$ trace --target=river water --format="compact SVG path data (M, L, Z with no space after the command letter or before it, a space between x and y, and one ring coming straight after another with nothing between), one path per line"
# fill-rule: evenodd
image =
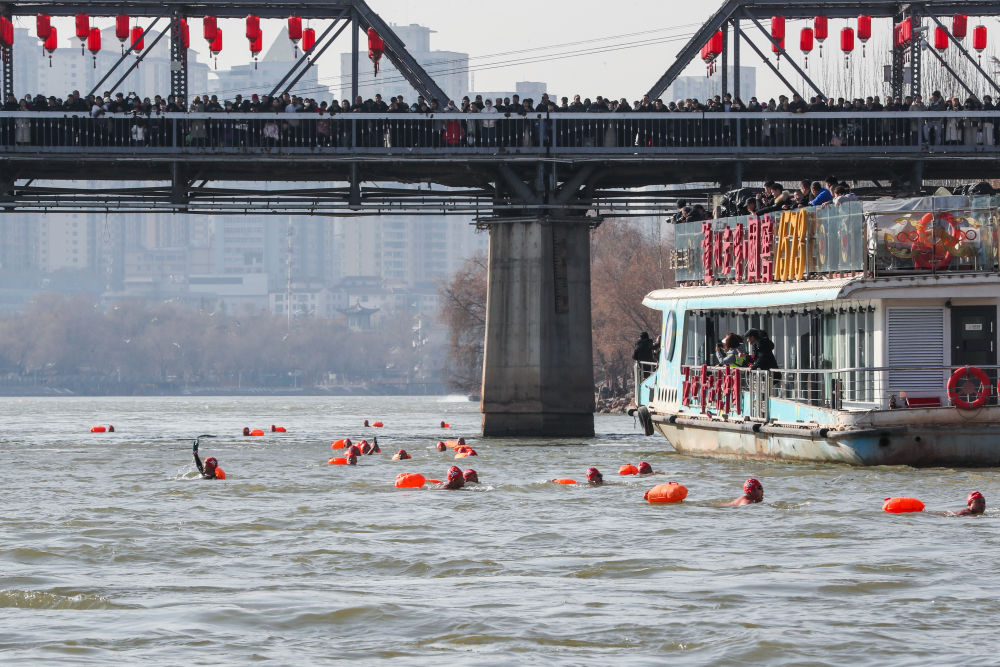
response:
M597 438L576 442L477 440L477 404L441 398L242 398L7 399L0 405L2 476L0 503L0 662L6 665L68 663L242 664L264 660L293 665L349 660L367 664L563 664L997 664L1000 642L994 624L1000 612L1000 482L996 470L876 468L707 460L677 455L660 436L646 439L628 416L597 416ZM396 490L392 479L404 470L442 479L454 459L435 450L441 419L451 423L450 437L467 436L480 455L461 464L478 469L481 485L459 491ZM932 509L958 509L971 488L983 491L990 507L983 518L884 514L880 502L888 495L917 495ZM384 452L353 468L327 465L331 439L376 435ZM228 480L203 482L194 471L190 437L203 432L220 436L202 441L201 454L218 458ZM679 506L649 506L642 498L644 490L669 478L690 487L689 499ZM740 509L716 506L737 496L745 477L757 476L765 487L765 503ZM568 476L583 480L587 466L599 466L609 483L599 488L558 486L545 480ZM617 476L620 464L646 460L667 476L641 479ZM266 428L273 423L288 427L285 435L241 438L242 426ZM115 424L115 434L90 434L91 424ZM391 453L402 447L413 453L412 461L392 462ZM363 418L384 420L384 429L362 429Z

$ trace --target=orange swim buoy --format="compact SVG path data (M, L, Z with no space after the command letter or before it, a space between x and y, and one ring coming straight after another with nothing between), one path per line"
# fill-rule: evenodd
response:
M894 497L885 499L882 509L886 512L891 513L909 513L922 512L925 507L924 503L918 499L910 497Z
M448 440L443 443L446 447L450 449L454 449L460 446L464 446L465 443L458 440Z
M618 472L619 475L635 475L639 474L638 468L634 465L630 464L626 464L621 466Z
M665 484L660 484L655 486L644 494L644 499L653 504L678 503L684 500L688 494L688 488L678 483L670 482Z
M102 426L93 426L90 430L91 433L105 433L106 431L106 427Z
M566 478L561 478L551 480L555 483L563 485L575 485L579 483L575 480Z
M332 449L343 449L350 446L352 444L350 439L341 439L332 443L331 446Z
M262 436L264 435L264 431L260 429L255 429L250 432L251 437L252 436Z
M336 457L334 458L330 458L328 462L329 465L347 465L347 458L343 457Z
M376 428L380 428L384 427L384 423L380 421L376 421L371 425Z
M281 426L278 426L273 429L273 432L283 433L287 432L286 428Z
M215 472L216 479L225 480L226 476L225 471L218 467L216 467Z
M418 473L400 473L395 480L395 488L419 488L425 485L426 481L427 481L424 476Z
M437 484L441 484L444 483L440 480L430 479L426 479L427 483Z

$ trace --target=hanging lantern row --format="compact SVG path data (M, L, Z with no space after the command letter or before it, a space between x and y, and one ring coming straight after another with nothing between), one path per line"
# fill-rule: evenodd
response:
M715 60L722 54L723 46L723 34L721 30L716 32L708 42L701 48L701 57L707 66L707 76L710 77L715 73Z
M374 76L377 76L379 72L379 64L385 49L384 41L373 28L368 28L369 57L374 66Z

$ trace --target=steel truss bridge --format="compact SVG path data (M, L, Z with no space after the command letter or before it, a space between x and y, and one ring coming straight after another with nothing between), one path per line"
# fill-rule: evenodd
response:
M925 180L1000 178L995 113L626 114L424 115L170 114L149 117L0 112L0 212L71 212L348 215L395 213L474 216L490 231L490 263L482 410L484 435L593 435L593 385L590 314L590 228L604 215L661 214L680 194L663 186L709 183L725 188L769 178L787 182L832 173L855 181L867 179L916 193ZM414 59L394 32L363 0L195 0L95 0L82 4L38 0L0 3L2 16L128 15L150 19L142 37L163 25L171 46L171 96L187 101L187 51L182 40L184 20L206 16L280 18L294 15L328 22L311 49L304 52L270 94L286 93L345 30L350 30L353 91L358 91L359 32L373 28L385 41L385 55L420 95L442 102L465 91L443 91ZM905 2L886 0L727 0L686 45L648 94L658 97L720 29L724 35L720 94L730 88L725 69L731 58L738 76L743 46L755 52L793 92L798 92L749 38L759 31L811 88L804 95L824 93L761 24L769 16L849 18L865 13L875 18L914 19L924 28L945 27L937 17L963 13L971 17L1000 15L1000 2L944 0ZM903 65L913 68L912 91L920 92L922 51L918 42L893 50L893 95L904 94ZM3 93L13 89L13 49L2 45ZM991 91L1000 89L949 31L950 39ZM124 66L138 39L94 89L140 61ZM948 68L971 95L974 88Z

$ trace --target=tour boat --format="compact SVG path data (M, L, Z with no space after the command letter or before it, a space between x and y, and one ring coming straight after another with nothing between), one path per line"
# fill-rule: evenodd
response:
M874 465L947 466L1000 466L1000 414L997 356L997 311L1000 288L998 257L1000 197L937 196L904 200L848 201L839 205L677 225L672 262L678 287L650 292L643 304L663 313L658 361L636 366L636 408L647 436L659 431L679 453L697 455ZM728 333L744 334L749 328L769 332L779 367L770 371L718 366L714 348Z

